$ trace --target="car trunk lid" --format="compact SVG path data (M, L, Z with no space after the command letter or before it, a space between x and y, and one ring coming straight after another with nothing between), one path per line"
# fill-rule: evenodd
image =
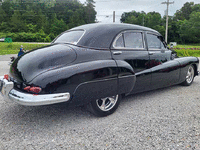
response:
M34 79L38 75L51 70L54 69L61 67L68 64L72 62L77 58L76 53L69 45L65 44L56 44L44 47L34 50L30 51L19 57L14 61L10 68L10 72L11 76L12 76L20 82L25 82L27 83Z

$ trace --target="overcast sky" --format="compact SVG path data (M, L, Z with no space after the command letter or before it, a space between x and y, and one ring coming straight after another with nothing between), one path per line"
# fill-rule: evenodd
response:
M95 1L95 9L97 12L97 20L103 23L108 23L113 21L113 11L115 11L116 15L116 22L120 22L120 19L123 12L129 12L133 10L139 12L143 11L147 13L153 11L158 12L163 16L168 5L160 3L164 2L168 0L93 0ZM171 2L175 1L174 2L174 4L170 4L169 7L169 15L172 16L173 16L176 11L177 10L181 9L182 6L187 2L193 2L196 4L200 3L200 0L169 0ZM87 0L78 0L82 3L83 3Z

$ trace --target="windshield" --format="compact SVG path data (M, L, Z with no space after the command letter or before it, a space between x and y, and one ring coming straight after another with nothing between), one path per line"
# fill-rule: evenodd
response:
M52 43L66 43L77 44L79 40L82 36L84 34L84 30L73 30L75 31L71 31L63 33L55 39Z

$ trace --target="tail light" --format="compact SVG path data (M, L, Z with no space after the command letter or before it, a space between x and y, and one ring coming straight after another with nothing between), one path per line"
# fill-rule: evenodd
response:
M4 77L4 79L8 80L9 79L9 75L7 74L5 74Z
M29 86L28 86L23 89L29 92L31 87Z
M41 92L42 89L39 87L32 87L31 86L30 91L38 94L40 92Z
M39 87L34 87L28 86L23 89L29 92L32 92L37 94L41 92L42 89Z

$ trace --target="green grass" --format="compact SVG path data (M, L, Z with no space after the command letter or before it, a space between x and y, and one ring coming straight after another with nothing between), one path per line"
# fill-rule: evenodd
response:
M195 44L193 45L178 45L173 48L177 53L178 56L183 57L189 56L200 57L200 46L199 46L200 44Z
M189 56L200 57L200 50L190 50L185 49L181 50L174 50L176 51L178 56L181 57L185 57Z
M23 49L26 50L30 50L41 47L48 45L50 44L32 44L20 42L16 42L8 43L0 42L0 55L15 54L17 54L19 52L21 45L23 45Z

